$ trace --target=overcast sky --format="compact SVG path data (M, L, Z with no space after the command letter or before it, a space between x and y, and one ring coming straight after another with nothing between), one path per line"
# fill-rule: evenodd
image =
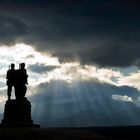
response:
M128 0L72 0L0 0L0 77L0 89L1 93L0 97L1 109L2 114L4 104L7 98L6 95L5 75L10 63L15 63L18 69L18 63L25 62L29 78L28 90L26 96L32 101L32 111L34 119L45 126L68 126L123 125L127 125L140 124L138 119L140 104L140 69L139 71L140 63L140 17L139 2ZM84 116L78 121L76 121L79 116ZM112 119L113 114L117 114ZM85 123L82 123L84 119Z

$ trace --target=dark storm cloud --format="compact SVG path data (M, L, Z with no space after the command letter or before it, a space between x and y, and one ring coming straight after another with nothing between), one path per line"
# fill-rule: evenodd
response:
M0 11L1 15L5 16L7 15L12 18L17 19L16 24L20 22L22 26L16 25L11 24L15 27L7 31L14 32L12 39L9 37L9 33L5 32L5 38L1 38L0 42L4 44L6 39L8 42L12 42L20 37L20 41L30 44L34 45L36 49L43 52L48 50L53 56L57 56L62 61L80 60L84 64L91 63L96 64L102 66L111 66L126 67L132 65L139 65L140 57L140 46L139 48L140 43L139 39L140 33L140 17L139 4L135 1L121 1L99 0L101 1L93 0L75 0L70 1L58 0L51 0L31 1L33 0L25 1L1 1ZM2 21L4 24L5 22L3 19ZM1 31L0 36L2 36Z
M16 18L2 15L0 15L0 44L6 44L11 45L9 44L14 44L18 39L26 34L26 26L23 22Z

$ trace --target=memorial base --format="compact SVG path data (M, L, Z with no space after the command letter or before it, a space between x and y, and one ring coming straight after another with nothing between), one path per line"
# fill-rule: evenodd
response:
M31 118L31 105L29 101L25 98L21 98L23 99L14 99L6 101L4 112L4 117L1 124L1 127L40 127L39 125L33 124L33 122Z

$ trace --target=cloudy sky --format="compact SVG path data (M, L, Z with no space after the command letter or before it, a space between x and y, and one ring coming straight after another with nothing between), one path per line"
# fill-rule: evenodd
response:
M136 125L140 124L140 69L139 71L140 63L140 16L139 3L136 1L127 0L120 1L122 0L1 0L0 3L0 94L0 113L3 113L4 105L7 99L6 90L7 92L6 81L6 71L8 70L10 63L15 63L18 70L18 63L25 62L27 70L29 76L28 81L29 81L28 90L26 95L32 103L32 113L34 121L41 124L43 126L101 126L124 125ZM14 92L12 98L14 98Z

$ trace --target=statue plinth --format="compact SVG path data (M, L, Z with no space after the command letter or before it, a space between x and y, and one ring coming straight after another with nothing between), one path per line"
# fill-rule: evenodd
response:
M40 127L39 125L33 124L33 122L31 118L31 104L26 98L22 98L20 99L14 99L6 101L4 112L4 117L2 121L1 126L6 127Z

